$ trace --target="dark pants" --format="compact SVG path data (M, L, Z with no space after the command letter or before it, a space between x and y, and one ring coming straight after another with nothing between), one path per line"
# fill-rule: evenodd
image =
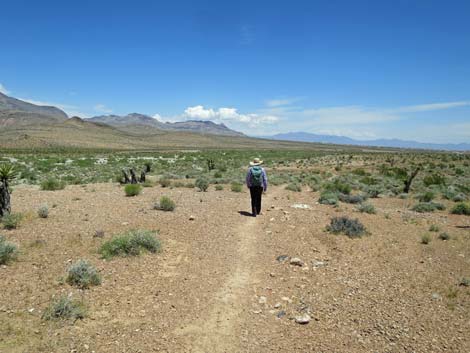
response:
M250 188L251 202L253 216L254 215L260 214L261 210L261 204L263 189L263 187L254 186Z

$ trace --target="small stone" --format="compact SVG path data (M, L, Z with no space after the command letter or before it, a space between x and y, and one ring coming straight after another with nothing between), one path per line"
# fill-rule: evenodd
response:
M326 265L326 262L323 261L319 261L315 260L313 261L312 262L312 266L315 267L321 267Z
M102 238L104 237L105 233L103 230L96 230L93 236L93 237Z
M195 217L192 215L190 215L189 218L189 220L195 220Z
M282 305L282 304L278 302L278 303L275 304L274 307L275 308L277 309L281 307Z
M311 318L308 314L302 314L304 315L296 316L295 319L296 323L301 324L308 324L310 322Z
M283 262L286 261L289 257L288 255L280 255L275 259L279 262Z
M276 218L270 218L270 222L273 222L275 219Z
M290 263L291 265L298 266L302 267L304 264L304 262L299 258L291 258Z
M264 296L260 296L258 301L260 305L261 304L266 304L267 302L267 298Z
M432 295L432 299L435 300L440 300L443 298L437 293L433 293Z
M84 345L85 350L88 350L89 349L89 345L85 344Z
M129 225L129 222L122 222L121 224L124 226Z
M277 317L278 318L280 319L281 318L285 316L286 314L286 312L282 310L278 312Z
M293 301L288 297L282 297L281 300L284 301L291 303Z

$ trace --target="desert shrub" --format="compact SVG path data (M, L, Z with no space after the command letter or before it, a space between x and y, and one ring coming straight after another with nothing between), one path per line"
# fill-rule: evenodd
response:
M130 197L139 195L142 189L141 185L137 184L128 184L126 185L125 185L124 189L126 196Z
M233 182L235 183L231 183L231 191L234 192L242 192L242 184L241 184L237 182Z
M381 187L377 186L370 186L365 189L365 193L366 193L368 197L373 198L378 198L379 195L384 191Z
M144 182L140 184L144 187L153 187L154 185L154 183L152 181L148 180L147 180Z
M328 231L336 234L342 233L352 238L356 237L360 237L367 232L363 224L357 219L351 219L347 217L343 216L344 217L334 217L331 221L330 225L326 226Z
M215 186L215 190L218 191L222 191L224 189L223 185L218 184L218 185Z
M8 229L9 230L18 228L23 216L21 213L6 213L1 219L4 229Z
M421 239L421 243L424 244L429 244L431 241L431 236L429 234L425 234L423 235L422 235Z
M193 183L186 183L184 186L184 187L189 188L194 188L195 186L195 184Z
M171 185L175 188L181 188L185 187L185 183L184 183L180 181L177 181L175 182Z
M158 182L160 185L160 186L164 188L167 187L171 186L171 180L165 177L161 177L163 178L160 178Z
M216 171L214 174L214 178L222 178L223 176L221 172L220 171Z
M435 194L431 191L428 191L418 196L418 200L421 202L430 202L435 198Z
M427 175L423 178L423 182L426 186L435 185L445 185L445 177L438 174L430 174L432 175Z
M43 205L39 207L37 211L38 217L43 218L47 218L48 216L48 209L47 205Z
M209 182L206 178L200 177L202 178L198 178L195 182L195 186L200 189L199 190L204 192L207 191L207 190L209 186Z
M358 206L358 210L363 213L374 214L376 213L375 207L372 204L364 203Z
M438 238L442 240L448 240L450 239L450 235L448 233L444 232L443 232L439 234Z
M323 187L325 191L339 192L344 194L348 194L352 191L352 187L348 184L344 183L337 179L334 182L325 184L324 187Z
M301 186L299 184L295 183L290 183L284 188L287 190L297 192L301 192Z
M347 203L354 204L362 203L367 198L366 196L357 194L357 195L344 194L340 193L338 196L340 201Z
M452 197L452 201L457 202L462 202L467 200L467 196L463 193L460 193L456 194L456 195Z
M470 287L470 278L462 278L460 282L459 283L460 286L469 287Z
M154 209L165 211L173 211L176 207L176 205L174 201L170 198L166 196L162 196L159 201L154 205Z
M320 204L329 205L337 205L338 203L338 194L334 192L330 191L325 191L320 194L319 202Z
M12 243L8 242L4 236L0 235L0 265L3 265L15 259L17 255L17 246Z
M429 227L429 231L432 232L438 232L439 230L439 226L434 224L433 224Z
M62 181L54 178L50 178L43 180L40 185L41 190L45 190L50 191L60 190L64 189L66 185L65 182Z
M161 247L160 241L156 237L154 231L142 230L132 230L123 234L115 236L110 240L106 242L100 247L99 252L104 258L110 258L114 256L135 256L140 254L142 250L146 250L150 252L155 253L159 251Z
M80 260L68 267L68 272L66 282L71 285L84 289L97 285L101 284L101 279L99 274L95 267L86 261L84 260Z
M369 174L362 168L357 168L352 171L353 174L360 176L365 176Z
M63 295L51 303L47 309L43 312L42 319L47 320L64 320L69 319L75 321L79 319L84 319L86 312L84 306L81 302L73 300L67 295Z
M439 203L431 202L420 202L413 207L412 210L420 213L433 212L436 210L444 210L445 208L445 206Z
M464 203L462 202L455 205L454 206L451 211L452 214L465 215L470 215L470 204Z

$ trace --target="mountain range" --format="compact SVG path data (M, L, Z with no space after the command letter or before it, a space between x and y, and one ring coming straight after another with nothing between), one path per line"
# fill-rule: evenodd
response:
M396 139L358 140L343 136L328 135L324 135L302 132L290 132L288 133L283 133L270 136L264 136L264 138L279 140L302 142L321 143L341 145L360 146L368 146L381 147L396 148L419 149L439 150L460 151L470 151L470 143L450 144L425 143L421 142Z

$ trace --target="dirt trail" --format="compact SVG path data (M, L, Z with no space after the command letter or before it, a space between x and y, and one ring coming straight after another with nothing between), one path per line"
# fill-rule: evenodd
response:
M233 352L240 351L240 337L236 332L237 328L242 326L241 317L249 299L248 289L252 278L256 252L256 228L266 215L260 217L242 217L242 223L236 231L234 243L232 269L231 274L216 293L213 308L195 325L184 328L180 334L189 334L191 340L187 348L189 352L202 353ZM264 205L269 204L274 195L270 193L263 198Z

